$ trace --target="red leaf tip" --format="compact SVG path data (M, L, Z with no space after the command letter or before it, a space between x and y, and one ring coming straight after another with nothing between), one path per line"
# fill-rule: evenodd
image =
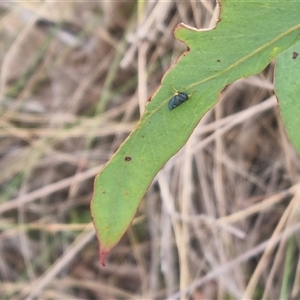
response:
M103 267L105 267L105 260L109 251L105 249L102 249L101 245L99 248L99 254L100 262Z

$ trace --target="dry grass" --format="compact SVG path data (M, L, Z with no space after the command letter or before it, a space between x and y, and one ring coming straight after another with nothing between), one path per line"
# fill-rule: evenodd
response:
M119 244L108 257L107 266L103 269L99 263L97 244L90 218L89 205L92 196L94 176L135 126L147 100L158 86L163 75L186 47L172 37L174 28L181 21L199 28L211 27L215 16L215 2L199 1L140 2L139 6L134 2L77 2L73 1L43 2L0 2L0 60L1 64L0 85L0 196L0 299L160 299L182 297L193 299L277 299L287 294L299 299L300 283L299 245L300 161L288 141L280 118L272 83L273 65L269 66L262 74L236 82L223 91L221 101L200 123L184 148L168 162L156 178L142 202L136 219ZM78 33L75 39L61 34L59 30L54 30L46 19L56 22L69 21Z

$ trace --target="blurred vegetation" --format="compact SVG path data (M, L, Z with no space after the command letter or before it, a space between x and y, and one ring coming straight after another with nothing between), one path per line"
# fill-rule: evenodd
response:
M289 237L299 230L300 160L288 141L278 110L273 90L273 63L259 75L236 82L225 89L217 106L204 117L184 148L166 164L154 181L143 201L132 226L108 258L106 268L100 267L97 242L90 218L89 205L92 197L94 176L109 159L136 124L148 100L157 88L163 75L186 48L172 36L175 26L181 22L200 28L211 28L217 17L216 2L192 1L60 2L0 2L0 113L0 295L5 299L161 299L179 297L178 291L186 292L189 299L241 299L246 294L257 298L278 299L280 294L299 299L299 239L297 233L289 243Z

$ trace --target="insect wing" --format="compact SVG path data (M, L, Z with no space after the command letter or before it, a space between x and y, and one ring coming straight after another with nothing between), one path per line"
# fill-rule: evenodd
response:
M169 111L170 110L172 110L177 107L183 103L188 100L188 94L184 92L179 92L171 98L168 104Z

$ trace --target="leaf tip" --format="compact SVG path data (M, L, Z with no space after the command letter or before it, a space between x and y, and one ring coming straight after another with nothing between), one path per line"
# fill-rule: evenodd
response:
M102 248L100 244L99 247L99 254L100 262L103 267L105 267L105 261L107 256L109 252L109 250Z

